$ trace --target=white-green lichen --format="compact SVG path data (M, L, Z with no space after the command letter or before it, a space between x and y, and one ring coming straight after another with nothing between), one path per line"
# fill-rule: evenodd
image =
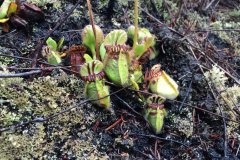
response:
M189 108L185 108L184 107L183 112L188 114L184 114L184 116L177 115L173 115L172 117L173 124L172 124L174 128L176 128L179 132L188 137L192 136L194 130L193 129L193 125L194 127L193 123L192 114Z
M35 4L40 7L44 7L48 4L52 4L54 8L60 8L61 6L61 1L57 0L27 0L28 3L32 3Z
M216 65L214 65L210 71L206 72L204 74L206 78L214 87L217 91L218 99L223 110L225 115L227 115L232 119L236 121L239 117L237 113L239 113L240 111L240 107L236 104L239 104L240 100L240 86L236 84L235 84L232 86L228 86L226 82L228 81L228 78L222 70ZM228 126L228 132L229 134L240 126L238 125L240 124L230 121L227 122ZM216 110L217 110L219 114L221 113L220 110L219 106Z
M57 159L56 155L60 153L69 157L76 158L95 159L96 157L100 158L107 159L106 154L98 151L97 146L93 144L94 134L88 129L96 120L96 115L85 111L93 109L92 105L79 104L83 98L83 85L80 79L57 70L58 71L53 71L53 75L45 77L34 78L32 81L21 78L1 78L0 81L1 86L0 91L0 128L3 128L13 124L17 124L37 117L45 118L51 115L71 107L77 107L70 111L51 119L46 123L35 123L11 130L0 133L0 155L1 159L11 160L12 159ZM3 73L9 73L6 69ZM79 133L77 137L72 135ZM79 138L84 136L84 139Z

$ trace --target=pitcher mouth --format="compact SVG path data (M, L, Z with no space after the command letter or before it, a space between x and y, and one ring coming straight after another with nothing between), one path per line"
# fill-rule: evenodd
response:
M164 104L163 104L151 103L153 104L149 104L148 107L149 108L154 109L152 110L163 109L164 108Z
M104 71L102 71L96 74L91 74L87 76L81 76L82 80L87 81L93 82L94 81L98 78L99 79L103 79L103 78L105 75Z
M125 53L129 53L127 52L131 49L130 48L129 46L124 44L125 45L106 45L105 48L108 54L113 55L119 55L120 52Z

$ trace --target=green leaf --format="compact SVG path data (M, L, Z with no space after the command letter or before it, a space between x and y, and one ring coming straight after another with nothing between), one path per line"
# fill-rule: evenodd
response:
M7 17L7 14L9 6L11 2L11 0L4 0L0 8L0 19L3 19Z
M57 50L60 51L62 49L64 41L64 37L62 37L59 41L57 45Z
M144 43L140 44L137 45L134 51L135 57L141 57L147 50L149 48L154 44L154 37L145 37L145 39Z
M148 29L144 28L139 28L138 33L138 40L136 40L140 43L145 37L153 37L153 36ZM129 38L132 39L133 39L135 32L135 28L132 24L128 29L128 33L127 33Z
M136 45L134 52L136 58L137 57L141 57L141 55L145 52L145 48L144 44L140 44Z
M53 64L51 65L56 65L61 63L61 58L59 54L52 51L50 55L48 55L48 63Z
M94 63L95 61L95 65L93 71L94 69L94 74L97 74L101 72L102 70L103 72L103 63L101 61L95 60Z
M94 59L96 59L96 45L94 33L91 25L87 25L83 30L82 35L82 40L84 45L88 47L91 51L93 58ZM100 27L96 25L95 24L96 34L96 40L98 44L99 48L100 46L100 45L103 41L104 37L103 33Z
M128 78L129 74L129 70L128 66L127 55L124 53L120 53L119 56L118 64L119 74L121 81L122 86L124 86L128 84L129 76Z
M127 33L123 30L114 30L112 31L105 37L104 42L105 45L122 45L126 43L127 39Z
M131 75L130 82L132 86L135 90L139 90L139 86L137 82L135 80L133 76L132 77Z
M83 77L89 76L88 69L88 63L85 63L81 66L80 71L80 75Z
M128 27L128 31L127 34L130 39L133 39L135 31L135 27L132 25Z
M106 54L106 50L103 42L100 47L100 57L102 61L103 61Z
M50 37L49 37L46 42L47 46L53 51L57 51L57 44L55 40L54 40Z
M93 61L92 56L91 58L88 54L84 54L84 58L86 62L88 62Z
M144 40L145 37L153 37L149 30L145 28L140 28L139 30L138 37L138 41L140 41Z

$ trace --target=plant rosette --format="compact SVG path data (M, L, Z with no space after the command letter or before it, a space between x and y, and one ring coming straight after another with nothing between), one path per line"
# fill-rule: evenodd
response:
M60 64L62 62L62 58L60 57L63 57L67 54L65 53L60 52L62 48L64 41L64 37L61 38L58 43L50 37L49 37L46 42L47 46L44 46L42 50L42 53L43 57L46 57L49 64L56 65Z

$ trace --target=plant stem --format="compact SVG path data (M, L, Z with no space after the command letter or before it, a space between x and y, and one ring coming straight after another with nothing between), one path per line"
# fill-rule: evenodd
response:
M93 14L90 0L87 0L88 9L89 11L90 23L91 23L94 34L95 39L95 43L96 47L95 45L96 49L96 59L99 59L99 46L97 40L96 30L94 22L94 18Z
M138 35L138 0L134 0L134 22L135 30L133 42L133 47L135 50L136 47Z

